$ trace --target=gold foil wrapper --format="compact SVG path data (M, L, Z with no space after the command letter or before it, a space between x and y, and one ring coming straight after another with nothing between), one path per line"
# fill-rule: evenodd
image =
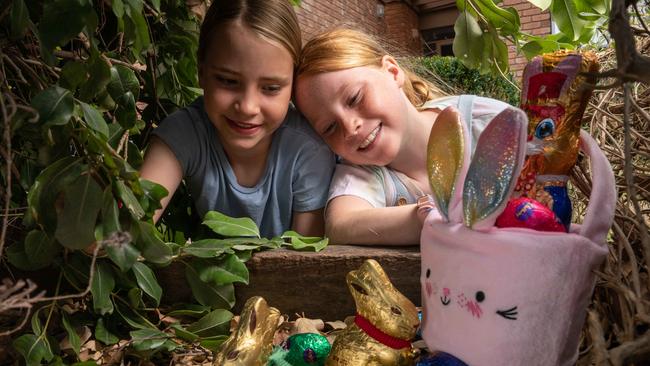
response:
M277 327L280 316L280 312L276 309L268 306L267 302L261 297L257 296L249 299L245 304L242 310L239 323L236 330L231 335L224 343L220 351L215 357L214 366L265 366L272 349L272 343L274 334Z
M584 73L596 73L599 68L596 55L592 52L585 52L580 54L581 58L578 73L568 86L557 98L536 98L528 99L526 95L522 95L522 108L528 112L529 120L528 136L534 136L535 130L539 122L543 119L530 111L535 107L550 108L559 106L563 108L564 112L555 122L556 132L542 140L542 152L528 157L522 173L522 177L533 175L569 175L577 159L579 148L579 132L581 127L582 117L593 90L589 84L595 84L595 78ZM550 72L555 70L567 56L576 54L575 52L563 50L541 56L541 72ZM540 187L530 184L528 189L522 187L522 191L530 197L535 197L535 193Z
M416 306L394 287L379 264L373 260L366 260L358 270L352 271L347 275L348 286L356 303L357 313L365 318L380 330L390 336L404 340L411 340L415 335L419 322ZM326 362L326 366L353 366L382 365L405 366L414 364L417 353L410 347L399 349L391 348L373 338L355 324L352 324L338 335Z

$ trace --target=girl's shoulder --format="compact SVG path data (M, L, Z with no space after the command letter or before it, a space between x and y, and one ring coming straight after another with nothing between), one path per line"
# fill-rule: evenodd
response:
M510 105L502 101L491 98L474 95L452 95L433 99L428 101L420 108L421 110L432 109L439 109L441 110L449 106L453 106L458 108L461 103L461 100L468 100L472 102L472 106L473 114L479 114L499 112Z

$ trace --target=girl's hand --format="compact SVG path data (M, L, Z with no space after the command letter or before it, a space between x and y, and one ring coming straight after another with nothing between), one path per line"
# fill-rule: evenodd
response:
M418 198L417 203L417 216L421 223L423 224L430 211L435 208L435 204L433 200L432 196L427 194Z

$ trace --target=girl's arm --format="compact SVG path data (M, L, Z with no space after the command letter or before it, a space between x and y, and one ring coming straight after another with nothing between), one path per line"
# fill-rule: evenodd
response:
M333 244L369 244L392 245L414 245L419 243L422 224L417 215L417 208L415 204L401 206L377 208L372 206L369 202L359 197L348 195L343 195L334 198L328 204L326 213L325 232Z
M312 210L314 211L301 212L293 211L292 230L295 231L304 236L313 236L322 237L324 233L324 218L323 209Z
M175 155L169 147L161 140L154 136L151 140L146 152L143 164L140 169L140 176L143 178L159 184L165 187L169 193L161 201L161 208L156 211L153 218L155 223L159 219L181 181L183 175L182 168Z

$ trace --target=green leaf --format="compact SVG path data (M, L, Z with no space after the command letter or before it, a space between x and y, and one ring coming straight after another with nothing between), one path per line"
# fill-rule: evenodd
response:
M474 68L480 65L483 51L483 46L482 31L478 23L474 17L467 12L463 12L459 16L456 21L454 28L456 35L453 42L453 52L467 67Z
M234 254L229 254L222 260L217 262L213 261L199 260L195 261L195 267L200 279L205 282L211 283L218 286L236 282L248 284L249 275L248 270L244 263Z
M232 283L227 285L219 286L204 282L200 278L198 273L192 265L186 265L186 276L194 297L200 304L214 308L232 308L235 302L234 287Z
M108 237L115 232L121 231L121 226L119 216L119 209L111 188L110 185L104 189L103 196L103 204L101 213L102 219L102 226L104 237Z
M521 49L525 56L529 59L535 56L540 55L544 53L551 52L560 49L559 43L555 41L549 40L544 40L540 39L538 40L534 40L526 43Z
M199 336L193 333L188 331L185 329L179 324L175 323L170 325L170 327L174 330L176 337L177 337L184 340L188 342L194 342L197 338L198 340Z
M83 249L87 247L95 241L95 224L100 210L102 206L102 191L100 187L90 175L87 174L80 177L69 186L64 189L64 209L57 214L57 225L55 233L56 239L64 246L71 249Z
M112 3L112 8L113 12L118 19L123 17L124 15L125 10L124 8L124 4L122 0L113 0Z
M137 113L136 109L135 98L131 92L129 91L118 99L114 101L118 104L117 108L115 112L115 116L120 125L126 129L130 129L134 127L136 123L137 119Z
M5 251L8 261L14 266L22 270L29 271L33 270L33 266L25 250L23 242L17 242L7 247Z
M73 97L69 90L56 86L52 86L38 94L32 99L31 106L39 112L39 120L43 126L64 125L68 123L73 113L74 108Z
M167 339L169 339L171 336L159 330L155 329L139 329L141 330L131 331L130 333L134 348L138 351L143 351L155 349L163 345Z
M173 317L184 316L188 316L196 318L199 318L205 315L211 309L207 306L195 304L178 304L174 305L174 309L166 314Z
M216 309L206 315L195 322L186 327L186 330L202 337L208 337L228 334L230 327L230 321L233 315L231 312L223 309Z
M62 311L62 322L65 329L68 335L68 339L71 346L74 351L78 356L81 345L81 340L74 327L70 322L70 320L66 314Z
M314 237L305 237L301 235L294 231L287 231L281 235L282 239L288 240L292 248L296 250L305 250L303 249L314 250L315 252L319 252L327 246L329 241L328 238Z
M87 80L89 76L86 69L86 65L84 63L75 61L66 62L61 71L61 73L58 84L62 87L74 91L77 87Z
M157 329L155 325L139 314L133 310L127 305L126 306L118 303L115 308L116 308L117 312L127 324L134 328L141 329Z
M193 242L192 242L187 246L182 248L182 251L193 256L203 258L207 258L216 257L224 253L233 246L233 242L226 239L205 239Z
M125 31L127 37L134 40L132 49L134 57L139 58L140 53L150 46L149 29L146 20L141 12L131 12L130 20L125 23L126 27Z
M33 334L24 334L13 341L12 345L24 358L27 365L40 365L43 359L48 362L54 358L54 355L46 338L40 337Z
M32 230L27 235L25 239L25 252L29 254L27 258L31 265L32 270L40 269L49 266L52 262L56 255L60 252L61 248L59 244L52 238L42 231L36 230Z
M116 101L126 94L130 92L133 97L137 99L139 95L140 85L139 81L134 72L134 71L124 66L119 65L111 66L110 73L110 81L107 86L107 90L112 98Z
M552 18L558 26L559 30L571 41L575 41L579 39L586 22L579 17L578 10L575 3L582 0L553 0L551 7L551 14Z
M39 310L35 311L31 318L31 328L35 335L41 336L43 331L43 328L42 323L40 319L40 310L42 309L37 309Z
M528 0L528 2L529 2L543 11L546 11L550 6L553 0Z
M144 196L147 200L151 204L147 205L147 210L150 214L154 213L156 209L161 208L160 201L169 194L166 188L163 186L154 182L140 178L140 185L144 193Z
M221 346L228 338L228 336L224 335L220 336L216 336L212 337L206 339L206 338L201 339L200 344L201 346L214 352L218 352L220 350Z
M40 173L28 194L28 204L32 217L38 222L43 225L48 232L55 230L56 222L55 201L61 189L77 179L87 167L82 163L82 159L77 157L67 157L57 161L49 166Z
M511 8L505 9L499 7L491 0L473 0L473 3L477 6L479 11L488 21L494 27L501 30L507 34L513 34L519 32L520 22L518 14L515 9Z
M171 260L172 252L171 247L164 242L159 237L160 233L156 230L155 226L150 223L141 221L136 221L132 230L136 230L138 235L137 234L136 244L141 251L142 255L147 261L158 264L168 264Z
M111 293L114 289L115 283L111 267L106 262L98 262L96 265L93 281L91 287L91 291L93 298L93 306L94 310L99 312L102 315L113 312L113 304L111 300Z
M135 248L135 247L128 243L123 243L119 245L110 245L105 248L108 255L111 260L119 267L122 272L125 272L132 268L132 266L136 263L137 259L140 255L140 251Z
M140 288L147 294L153 298L156 302L156 306L158 306L160 299L162 295L162 289L159 285L156 279L154 272L146 265L138 262L133 265L133 270L136 277L136 280Z
M101 56L99 52L96 48L92 47L90 51L90 57L87 63L89 77L87 81L81 85L79 92L80 98L86 101L89 101L102 92L105 92L106 86L111 81L111 65L105 58Z
M39 36L42 43L41 47L50 52L54 47L63 45L76 36L85 28L93 33L97 26L97 16L90 1L68 0L54 0L45 2L43 9L43 16L40 21L39 26Z
M114 181L115 187L119 197L132 215L135 219L140 220L144 215L144 211L142 207L130 188L121 180Z
M63 265L63 272L66 279L73 287L80 291L84 290L88 286L91 261L89 257L79 252L71 252L68 256Z
M106 345L111 345L117 343L120 339L114 335L105 327L103 318L98 318L95 329L95 338L101 342Z
M89 127L100 134L104 139L108 139L108 132L109 134L108 126L101 113L94 107L83 102L79 102L83 112L85 121Z
M144 304L142 300L142 296L143 292L141 289L134 287L129 290L127 295L130 305L133 309L138 309L142 308Z
M232 218L216 211L209 211L204 218L203 224L207 226L218 234L228 237L241 237L245 236L260 237L259 229L253 220L247 217L241 218Z
M10 20L11 32L11 37L14 39L18 39L23 37L26 32L30 22L29 13L24 1L22 0L13 0L11 8L11 16Z

